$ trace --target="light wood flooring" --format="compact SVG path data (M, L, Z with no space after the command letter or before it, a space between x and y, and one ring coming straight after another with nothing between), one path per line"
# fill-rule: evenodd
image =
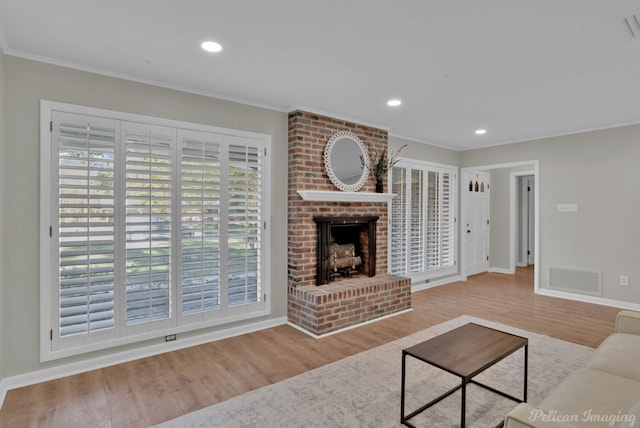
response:
M515 275L485 273L472 277L466 282L458 282L414 293L412 297L413 311L320 339L315 339L289 326L282 326L60 379L9 391L0 412L0 427L145 427L162 422L269 384L274 383L354 354L383 344L461 315L466 314L593 347L613 331L615 316L619 309L537 295L533 294L533 268L520 268Z

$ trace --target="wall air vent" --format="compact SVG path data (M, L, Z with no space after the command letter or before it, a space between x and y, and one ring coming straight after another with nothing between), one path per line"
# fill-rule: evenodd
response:
M602 271L595 271L557 267L550 267L549 288L558 290L595 296L602 296Z
M622 17L623 23L630 35L632 39L640 39L640 12L633 12Z

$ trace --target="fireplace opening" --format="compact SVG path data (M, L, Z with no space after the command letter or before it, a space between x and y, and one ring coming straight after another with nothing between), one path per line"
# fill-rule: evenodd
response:
M376 223L379 216L359 216L355 217L314 217L317 227L317 250L316 285L322 285L339 279L350 278L362 274L370 277L375 275L376 249Z

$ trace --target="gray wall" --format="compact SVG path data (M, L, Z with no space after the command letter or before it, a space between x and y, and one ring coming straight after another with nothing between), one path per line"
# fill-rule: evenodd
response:
M269 134L272 138L272 276L272 317L286 316L286 261L287 115L283 113L30 61L0 54L0 378L23 373L70 361L86 358L82 356L46 364L39 364L39 312L38 256L39 246L39 100L44 99ZM640 304L640 231L635 225L640 212L640 125L619 128L463 152L444 149L407 140L390 135L390 149L406 144L402 157L466 167L535 160L540 160L540 241L541 287L547 287L549 266L604 270L604 297ZM557 203L578 203L579 213L557 213ZM625 288L618 285L618 275L630 275L631 286ZM501 192L492 192L492 198L500 198ZM3 192L2 183L12 183ZM102 351L99 356L114 351Z
M11 328L7 328L2 345L4 349L4 376L15 375L63 363L86 358L82 356L45 364L39 363L39 267L38 263L39 241L39 102L43 99L184 121L268 134L272 136L272 230L271 299L272 317L286 317L286 274L287 176L287 113L249 106L64 68L9 56L5 56L1 67L6 83L4 96L5 104L4 120L6 125L3 146L7 161L3 170L11 185L7 187L1 200L5 238L1 240L8 250L4 254L4 294L1 303L5 318L11 320ZM112 350L92 355L108 355ZM140 344L118 349L136 348Z
M459 162L459 154L460 152L409 140L389 134L389 151L391 152L401 147L406 144L407 145L400 153L400 157L408 159L412 159L443 164L457 166Z
M9 323L4 318L4 305L7 300L5 293L5 285L4 256L4 244L5 240L4 233L4 187L5 179L4 144L5 129L4 122L5 100L5 76L4 65L5 57L0 48L0 381L5 375L5 363L6 357L4 353L4 344L5 330Z
M526 171L531 171L533 167L516 167L512 168L502 168L490 170L490 267L506 270L510 269L510 211L511 207L510 194L510 181L512 172Z
M509 170L505 169L490 170L490 265L492 268L509 269L510 220L509 195Z
M505 145L463 152L460 157L461 167L469 167L539 159L540 229L540 287L549 288L549 267L560 267L576 269L599 270L603 271L603 297L623 302L640 303L640 232L637 226L640 208L640 125L635 125L516 144ZM578 213L559 213L556 208L558 203L578 203ZM619 275L629 275L630 287L623 287L618 285Z

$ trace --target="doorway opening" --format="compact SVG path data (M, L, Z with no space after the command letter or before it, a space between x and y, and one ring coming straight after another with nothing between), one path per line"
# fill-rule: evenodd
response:
M534 273L534 290L538 291L539 283L538 261L539 257L539 175L538 160L461 168L461 210L460 235L461 261L461 279L466 280L468 276L487 271L508 274L516 274L516 267L532 266ZM486 202L478 202L482 198L475 193L475 177L481 178L482 174L488 177L489 193L485 184ZM482 229L483 225L485 237L479 240L477 236ZM488 204L488 215L482 224L482 213L486 212ZM471 179L473 181L473 192L469 191Z

